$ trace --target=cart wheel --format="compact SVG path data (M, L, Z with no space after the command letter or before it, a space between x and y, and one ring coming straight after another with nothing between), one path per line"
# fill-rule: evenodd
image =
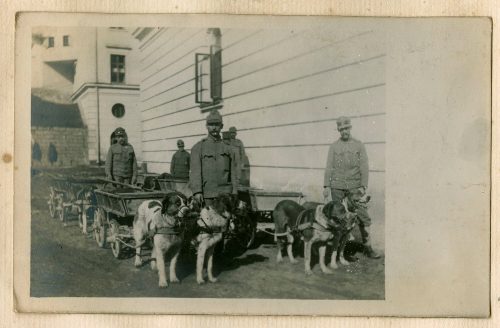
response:
M49 207L49 211L51 218L55 218L56 216L56 203L55 205L56 200L55 199L53 190L51 188L50 197L48 203Z
M99 247L104 248L106 245L106 221L105 214L104 210L101 209L97 209L93 226L94 230L94 236L97 243Z
M118 240L119 236L119 228L120 226L116 220L112 220L110 223L110 227L112 239L113 241L111 245L112 252L115 258L119 259L121 254L122 246L121 242Z
M69 208L65 207L64 208L61 204L61 208L58 213L59 219L65 226L67 222L66 221L68 217L69 213Z
M85 215L84 211L80 205L78 208L78 220L79 228L82 229L82 232L85 233L83 230L83 224L84 218L83 216Z
M256 226L252 224L247 224L240 232L235 235L235 238L240 247L246 249L250 248L253 244L255 240L256 232Z

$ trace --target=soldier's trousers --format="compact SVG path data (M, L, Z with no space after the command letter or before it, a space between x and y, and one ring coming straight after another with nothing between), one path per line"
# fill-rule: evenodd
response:
M359 222L359 227L363 244L370 244L369 232L369 228L371 225L371 219L366 209L361 207L355 212L358 216ZM341 189L337 189L331 188L331 195L333 201L341 201L347 194L350 190ZM352 192L356 191L354 189Z

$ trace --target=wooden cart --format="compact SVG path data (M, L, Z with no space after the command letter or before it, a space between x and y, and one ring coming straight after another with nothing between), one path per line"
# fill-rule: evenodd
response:
M167 193L159 191L143 191L132 188L122 188L108 191L104 190L95 190L97 204L97 208L93 227L95 239L99 247L104 248L109 243L115 258L120 258L124 247L134 248L132 230L134 216L140 204L146 200L158 199L162 200Z
M78 176L51 175L51 184L49 188L49 198L48 202L49 212L52 218L58 218L65 226L70 218L77 216L80 227L83 233L87 233L87 222L92 221L96 203L95 200L94 190L104 185L103 179L96 177Z

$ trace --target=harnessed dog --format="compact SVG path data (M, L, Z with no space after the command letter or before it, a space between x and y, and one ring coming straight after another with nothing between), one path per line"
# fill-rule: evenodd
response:
M224 232L228 229L229 222L233 214L233 201L230 194L222 194L213 199L210 205L205 207L201 210L199 219L197 221L199 232L195 239L198 243L197 254L196 275L198 284L202 284L206 282L203 276L203 271L205 260L207 258L207 270L208 280L213 283L219 281L213 275L213 257L216 244L222 241Z
M343 249L347 240L348 234L355 224L356 216L354 213L347 213L346 204L338 202L330 202L325 205L309 205L307 209L295 202L290 200L283 200L277 204L272 214L275 225L275 232L278 234L286 233L287 243L287 252L291 263L299 262L294 258L292 249L294 240L294 236L300 236L304 241L304 257L305 273L308 275L313 274L310 265L312 244L320 243L319 252L319 260L321 269L323 273L330 274L334 272L325 265L326 243L333 245L332 259L330 264L331 268L337 268L336 260L338 255L342 264L349 264L343 257ZM278 246L277 261L279 263L283 261L282 254L283 242L278 237L277 242Z
M151 256L151 267L153 270L158 269L159 279L158 285L163 288L168 286L165 267L165 256L169 253L173 254L170 261L170 282L180 282L176 275L176 265L178 256L182 245L183 235L182 219L190 209L185 204L186 199L178 193L172 192L167 194L161 202L157 200L149 200L145 201L138 207L133 226L133 233L135 241L136 252L135 261L135 266L138 267L143 264L141 257L141 248L148 239L153 239L153 250Z

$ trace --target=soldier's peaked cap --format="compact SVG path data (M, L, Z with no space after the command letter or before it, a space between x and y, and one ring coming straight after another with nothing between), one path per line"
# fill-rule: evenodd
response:
M237 132L237 131L236 127L233 126L229 128L229 132Z
M220 112L216 111L217 110L213 111L207 116L206 123L209 124L217 123L222 124L222 117L219 113Z
M118 135L126 136L126 133L124 128L120 127L116 128L114 132L115 136L120 136Z
M348 128L352 127L350 118L343 116L338 118L336 124L337 122L337 128L339 129L344 128Z

